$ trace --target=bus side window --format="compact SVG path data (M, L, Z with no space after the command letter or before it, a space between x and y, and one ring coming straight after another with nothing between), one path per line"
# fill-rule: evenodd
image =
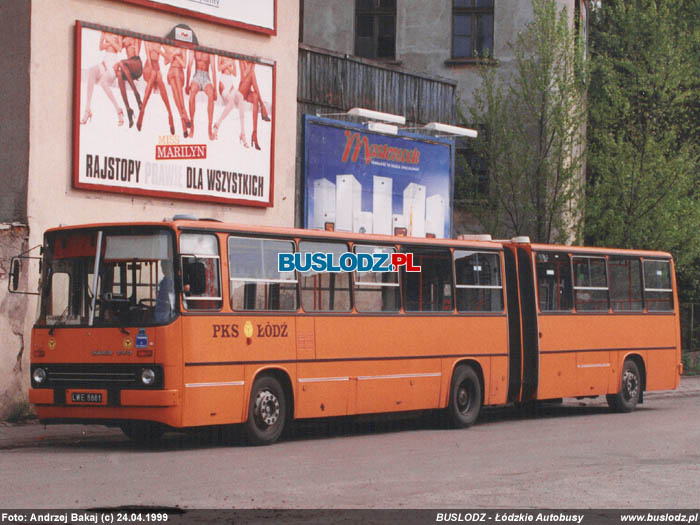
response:
M616 256L610 256L608 261L610 285L610 298L613 311L643 311L642 294L641 262L639 258Z
M217 236L211 234L183 233L180 237L180 247L183 284L183 302L187 310L219 310L222 306L220 262Z
M574 280L575 306L577 311L609 311L608 298L608 287L606 273L606 260L602 257L587 257L573 256Z
M458 312L498 312L503 311L503 294L501 278L499 255L495 253L487 253L462 250L454 250L456 281L456 298Z
M256 310L295 311L298 307L296 272L278 272L279 253L294 253L294 242L290 240L280 240L233 236L228 238L228 250L230 289L232 308L236 310Z
M452 295L452 256L449 249L416 247L404 246L402 250L406 253L413 253L413 264L422 268L420 272L407 272L404 267L401 271L403 276L404 292L404 307L406 311L420 312L425 311L452 311L454 307Z
M670 262L665 260L655 260L647 259L643 261L644 274L644 293L646 305L648 311L673 311L673 293L671 281L671 273Z
M539 303L540 311L544 312L551 311L572 311L572 288L570 259L568 254L556 252L536 252L536 267Z
M394 272L369 272L355 272L354 292L355 306L358 312L398 312L400 308L400 301L398 273ZM373 257L373 261L383 256L388 256L385 266L390 266L391 254L396 251L393 247L362 245L354 245L355 254L368 254Z
M350 282L351 272L316 272L311 270L304 272L300 272L301 284L301 294L302 306L305 311L342 311L346 312L351 310L350 289ZM299 243L299 248L302 264L315 253L332 254L333 265L339 265L340 255L348 251L348 244L337 242L325 242L303 241Z

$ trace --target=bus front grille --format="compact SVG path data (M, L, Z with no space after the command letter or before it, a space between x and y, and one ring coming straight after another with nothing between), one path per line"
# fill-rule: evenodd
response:
M163 381L162 366L146 364L68 364L32 364L31 371L33 388L86 388L113 389L146 388L150 389L162 387ZM156 380L150 385L144 385L141 380L142 371L147 368L153 370L156 375ZM35 368L42 368L46 373L46 378L40 385L34 381L34 372Z

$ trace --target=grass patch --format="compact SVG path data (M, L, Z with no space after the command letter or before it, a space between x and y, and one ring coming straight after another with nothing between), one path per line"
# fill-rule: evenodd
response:
M685 353L682 354L683 374L685 376L693 376L700 375L700 358L697 357L693 359L690 354Z
M36 419L36 415L31 405L28 400L24 399L16 402L12 407L9 414L6 418L6 421L13 423Z

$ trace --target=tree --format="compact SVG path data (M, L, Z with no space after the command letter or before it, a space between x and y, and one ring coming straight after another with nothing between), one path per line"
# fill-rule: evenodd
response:
M698 47L700 0L607 0L594 12L591 22L591 81L588 94L589 108L589 144L587 202L585 232L587 243L601 245L667 250L674 254L680 279L687 283L698 282L697 262L700 256L700 174L698 167L700 130L698 120L700 71ZM697 288L685 286L682 291Z
M497 236L528 235L536 242L563 242L578 234L581 216L578 198L582 192L582 166L585 124L584 85L580 76L578 43L565 8L558 13L555 0L533 0L533 20L510 46L514 53L516 66L513 78L504 82L503 75L490 65L482 66L481 85L475 92L474 103L469 109L473 121L483 131L475 143L476 152L485 160L489 184L487 203L479 214L481 223ZM469 187L459 180L456 188L457 198Z

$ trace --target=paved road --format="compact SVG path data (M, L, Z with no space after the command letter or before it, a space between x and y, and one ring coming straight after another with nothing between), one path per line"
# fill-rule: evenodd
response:
M168 434L163 446L155 450L133 448L117 431L74 428L72 436L49 434L41 440L31 433L43 428L40 424L12 430L0 428L0 468L4 485L0 493L0 508L51 507L112 507L135 504L184 508L468 508L483 507L618 508L697 508L700 465L700 390L648 396L645 403L632 414L613 414L601 402L570 402L542 410L537 418L508 409L488 410L473 429L445 431L429 416L389 422L336 420L297 425L295 435L273 446L261 448L225 445L208 435ZM15 432L15 445L6 437Z

